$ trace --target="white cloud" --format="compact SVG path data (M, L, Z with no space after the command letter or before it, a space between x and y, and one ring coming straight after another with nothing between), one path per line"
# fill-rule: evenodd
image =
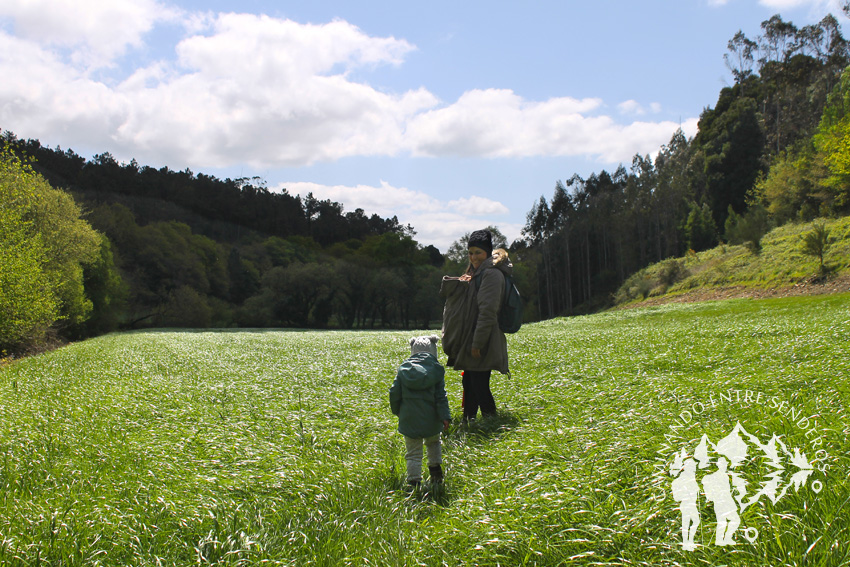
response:
M599 99L554 98L544 102L525 101L510 90L487 89L466 92L454 105L421 113L412 120L407 131L407 141L414 155L437 156L457 156L499 158L516 158L534 156L595 156L607 162L628 162L637 153L650 153L669 141L679 124L670 121L621 124L609 116L593 114L603 105ZM641 106L634 101L627 101L622 108L633 112Z
M621 103L617 106L618 110L623 114L634 114L641 115L646 113L645 109L637 101L633 100L628 100Z
M73 48L72 61L77 64L94 67L105 65L124 53L128 47L141 45L143 37L158 22L176 19L179 12L152 0L5 0L0 6L0 18L12 18L17 37L49 46Z
M256 165L303 165L355 155L391 154L400 146L404 122L412 113L435 104L435 98L423 89L394 96L346 79L345 71L356 66L384 63L398 64L405 53L414 48L407 42L390 38L371 38L346 22L337 21L322 25L307 25L261 16L228 13L215 20L209 35L194 35L177 45L178 64L163 77L161 69L143 70L122 86L138 100L118 134L129 146L155 149L167 138L177 147L172 149L193 163L205 165L248 163ZM162 77L154 87L142 90L138 86L153 75Z
M662 109L661 104L656 102L650 103L648 109L638 102L632 99L619 103L617 107L621 114L626 115L631 115L642 116L648 113L659 113Z
M802 7L808 7L810 16L819 19L830 13L839 17L843 12L844 0L760 0L760 4L772 9L779 11Z
M423 244L434 244L444 253L451 244L468 232L490 225L497 225L510 241L519 238L522 226L498 221L509 216L510 210L500 202L474 195L446 202L434 198L422 192L404 188L394 187L382 180L379 186L359 185L355 186L325 185L309 182L292 182L280 184L275 190L279 191L285 188L290 194L305 196L311 192L317 199L329 199L343 204L346 212L361 208L369 214L377 214L383 217L397 216L402 225L411 224L417 231L416 240Z
M765 6L775 9L785 10L807 5L818 6L824 3L822 0L759 0L759 3Z
M404 220L405 224L410 222L417 232L414 238L421 244L426 245L431 244L435 246L443 253L447 252L451 244L463 237L467 233L490 226L496 226L505 236L509 244L520 238L523 225L519 224L466 216L456 213L441 213L443 214L420 215L412 221Z
M241 162L256 165L302 165L360 155L392 155L402 144L404 124L413 114L436 103L436 99L423 88L398 95L385 93L347 78L347 71L361 65L398 64L413 47L403 40L370 37L346 22L337 21L322 25L305 25L263 16L224 14L212 20L206 34L195 34L175 46L176 61L157 61L137 70L115 88L92 80L84 72L64 63L44 44L3 35L4 42L17 47L15 56L5 50L0 55L0 64L4 77L21 76L0 91L0 124L30 136L56 138L56 124L73 124L80 129L79 138L100 138L98 146L112 148L114 153L147 161L189 164L193 167L225 166ZM78 111L56 101L77 100L89 107L90 112ZM94 105L88 95L94 90L100 94ZM31 72L40 67L46 72Z
M305 196L309 193L320 199L328 199L344 204L347 212L358 208L383 216L391 216L400 210L416 212L437 212L443 209L444 205L434 198L424 193L405 188L399 188L389 185L386 181L381 181L379 186L358 185L354 186L335 185L331 186L310 182L296 182L282 183L275 189L279 191L285 188L290 194Z
M155 23L178 16L152 0L74 3L48 0L9 0L0 7L0 17L13 18L17 37L0 33L0 125L21 135L67 144L62 133L73 131L74 143L112 152L118 159L195 168L248 164L257 167L299 166L349 157L394 155L511 158L534 156L590 156L609 162L629 162L635 153L651 153L670 139L678 124L667 121L622 123L605 114L601 99L561 97L531 102L506 89L481 89L465 92L456 102L442 103L424 87L402 93L388 93L351 79L351 70L378 65L399 65L415 47L402 39L369 36L344 20L315 25L250 14L180 15L187 35L173 47L173 58L146 62L113 86L93 79L90 70L72 62L89 57L103 62L142 42ZM627 101L620 110L647 112L636 101ZM51 14L41 23L35 16L38 12Z
M603 103L598 99L579 100L567 97L551 99L545 102L527 102L510 90L502 89L487 89L467 91L453 104L443 108L424 112L415 117L408 125L406 142L414 155L434 156L497 157L522 157L534 155L563 155L553 145L566 130L585 119L583 114L597 109Z
M509 210L502 203L483 197L473 195L467 198L462 198L448 202L448 207L453 210L463 211L466 215L483 216L508 214Z
M785 11L808 6L813 14L825 15L827 13L840 14L842 10L843 0L758 0L759 4L773 10ZM728 4L730 0L708 0L708 5L713 6L724 6Z
M235 71L238 76L275 84L288 84L292 80L331 72L336 66L346 64L358 65L388 63L399 65L407 53L415 48L407 42L390 38L377 38L369 37L353 25L339 20L320 25L302 24L261 15L231 14L220 14L212 23L209 35L195 35L183 41L176 47L182 64L211 77L231 77Z
M110 138L120 125L125 106L124 101L105 85L87 79L61 61L50 51L39 49L38 45L31 41L13 38L0 33L0 95L0 121L4 128L16 133L36 137L42 136L52 140L66 132L73 131L78 144L92 143L102 148L108 147Z

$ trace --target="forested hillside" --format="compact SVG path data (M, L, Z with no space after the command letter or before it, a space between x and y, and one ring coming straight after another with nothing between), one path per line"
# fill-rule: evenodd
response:
M736 83L722 90L714 107L703 110L695 138L687 139L679 130L655 157L636 155L630 167L596 173L585 179L577 175L556 184L552 198L541 197L528 214L524 234L528 241L522 259L537 264L536 309L540 318L590 311L611 301L611 295L632 274L651 263L714 247L719 242L755 242L773 226L825 216L838 216L850 213L850 75L846 70L850 54L837 20L829 15L818 24L798 28L777 15L762 23L762 34L752 40L739 31L729 42L725 59Z
M434 246L421 247L413 238L413 228L400 225L396 217L385 219L357 210L346 213L340 203L268 191L258 179L221 180L202 174L118 163L107 153L88 161L69 150L45 148L36 140L18 140L12 132L4 132L3 141L6 148L4 189L28 194L29 189L17 186L22 174L47 202L55 193L78 206L68 217L104 236L100 256L91 251L76 264L83 305L73 316L62 313L70 303L56 296L62 284L49 289L22 274L14 280L34 298L52 297L52 307L43 312L38 325L23 324L19 332L0 335L0 349L13 350L44 340L49 328L65 337L82 337L122 328L158 326L196 327L273 326L365 328L427 326L440 317L438 286L443 257ZM39 215L32 206L15 221L22 226ZM44 261L34 259L31 267L48 272L52 270ZM30 300L12 300L6 285L2 295L17 306ZM29 230L10 238L10 242L25 242ZM68 245L67 239L52 244L60 251ZM9 311L6 321L16 320ZM39 237L54 238L34 231Z

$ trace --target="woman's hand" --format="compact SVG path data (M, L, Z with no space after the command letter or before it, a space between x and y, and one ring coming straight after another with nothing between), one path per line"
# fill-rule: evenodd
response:
M458 278L461 281L470 281L472 278L473 277L469 274L464 274Z

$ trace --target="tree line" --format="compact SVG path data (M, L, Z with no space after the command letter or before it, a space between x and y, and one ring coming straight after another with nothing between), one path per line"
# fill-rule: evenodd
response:
M33 166L52 186L64 188L90 207L103 203L122 203L132 210L141 225L163 220L176 220L189 225L197 232L218 240L231 242L238 241L246 229L257 233L285 238L292 236L307 236L323 247L342 241L393 232L402 233L413 229L401 225L396 217L386 219L374 214L368 217L361 208L345 214L342 204L328 200L318 200L311 194L303 199L286 191L270 191L262 178L221 179L186 169L182 171L140 165L134 160L121 164L108 152L96 155L89 161L70 150L45 147L37 140L19 140L13 132L3 132L3 140L18 156L25 156L33 161Z
M21 352L51 338L76 339L120 329L147 327L336 327L340 328L429 327L440 318L439 283L444 257L435 247L418 245L411 226L401 226L396 217L382 218L359 209L347 213L339 203L269 191L259 179L220 180L203 174L119 163L107 153L87 161L70 150L45 148L36 140L20 140L11 132L3 133L0 166L3 206L0 277L0 351Z
M846 142L850 129L850 50L836 19L830 14L819 23L799 28L777 15L761 23L762 34L752 40L739 31L729 42L725 58L736 83L721 90L716 106L702 111L696 136L688 140L680 129L655 157L636 155L628 169L621 165L612 173L604 171L583 178L577 175L557 182L551 199L541 197L528 213L519 250L523 260L537 265L532 301L539 318L589 311L610 303L613 294L629 276L651 263L712 247L720 242L749 243L757 253L760 238L775 224L850 213L850 149Z

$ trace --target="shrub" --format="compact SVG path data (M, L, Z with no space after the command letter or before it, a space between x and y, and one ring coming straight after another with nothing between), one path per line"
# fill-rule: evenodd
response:
M10 151L4 148L0 152L0 201L3 205L0 215L0 349L16 349L29 346L43 339L48 328L60 322L65 326L76 325L86 320L92 309L92 303L84 294L83 267L98 260L102 238L80 216L81 211L68 193L55 189Z
M813 223L813 229L801 236L802 242L802 252L807 255L814 256L819 259L819 272L822 276L827 271L824 262L824 257L832 242L830 231L825 225L823 221Z
M743 215L737 215L730 206L729 213L725 225L725 237L730 244L746 244L754 252L758 252L761 248L761 238L772 229L767 210L762 205L754 205Z
M645 269L632 274L620 287L614 295L614 300L615 304L620 304L635 300L641 300L646 298L650 293L653 288L652 280L648 276Z
M667 288L687 277L688 271L686 270L682 261L671 258L661 262L658 274L658 282Z
M57 317L59 311L58 298L51 292L49 279L43 268L46 262L44 247L39 237L29 237L26 223L10 208L3 206L0 210L0 350L13 349L18 346L39 339Z

